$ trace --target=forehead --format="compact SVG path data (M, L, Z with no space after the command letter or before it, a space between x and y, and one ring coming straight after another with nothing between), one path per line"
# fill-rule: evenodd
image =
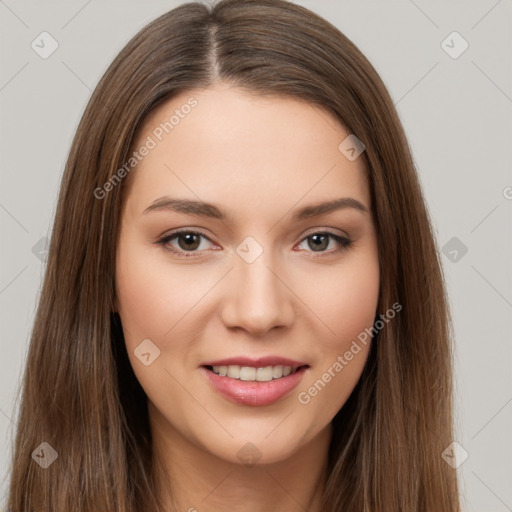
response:
M330 113L318 106L291 97L262 96L223 84L217 84L209 88L186 91L165 102L150 113L139 130L133 146L134 152L145 146L152 148L140 160L130 176L129 186L125 192L132 213L141 212L153 201L164 194L230 204L230 210L248 213L267 211L278 205L289 207L302 201L309 202L346 196L355 197L370 209L369 197L362 159L348 160L337 147L350 134Z

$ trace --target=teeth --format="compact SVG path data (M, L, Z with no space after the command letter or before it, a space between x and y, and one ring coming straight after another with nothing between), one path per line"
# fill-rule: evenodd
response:
M258 368L234 365L230 365L228 366L212 366L213 372L221 376L227 376L227 377L244 381L254 381L265 382L287 376L294 372L291 366L285 366L281 365L262 367Z
M273 367L273 378L280 378L282 375L283 377L283 365L278 365Z
M252 367L241 367L240 370L240 380L247 381L252 381L256 380L256 368Z
M234 378L239 379L240 377L240 366L234 365L230 365L232 366L228 366L227 376L231 378Z
M256 371L256 380L259 381L269 381L273 380L273 369L272 365L264 368L258 368Z

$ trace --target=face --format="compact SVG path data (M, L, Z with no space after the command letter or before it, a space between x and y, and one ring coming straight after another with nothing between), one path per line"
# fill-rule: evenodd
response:
M198 448L214 456L237 463L256 452L261 464L283 460L329 430L330 423L354 389L366 362L370 344L357 341L359 335L374 324L379 290L379 268L376 235L371 215L370 196L360 157L350 161L337 147L350 134L330 114L315 106L292 98L262 97L220 83L207 89L186 92L159 106L144 122L134 146L141 160L127 178L117 252L116 277L116 306L122 322L128 353L136 376L149 398L150 423L164 436ZM314 207L335 201L337 208Z

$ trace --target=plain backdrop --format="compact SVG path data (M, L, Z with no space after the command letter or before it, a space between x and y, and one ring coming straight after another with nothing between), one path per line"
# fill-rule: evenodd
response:
M450 298L456 337L457 441L468 457L457 469L461 479L465 512L504 512L512 510L512 287L512 169L510 151L512 144L512 4L510 0L449 1L405 0L353 1L296 1L325 17L353 41L374 65L391 93L408 136L438 240ZM44 270L45 237L50 236L58 189L72 137L92 91L112 59L138 30L158 16L183 2L128 0L33 1L0 0L0 141L1 168L0 207L1 238L0 271L0 503L6 494L12 441L15 430L16 400ZM48 50L53 38L59 47L45 59L31 45L46 36Z

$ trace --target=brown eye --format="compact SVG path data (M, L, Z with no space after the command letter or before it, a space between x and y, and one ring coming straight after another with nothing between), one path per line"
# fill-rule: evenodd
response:
M186 230L175 232L165 236L156 243L162 246L167 250L173 253L178 257L189 257L193 256L197 253L203 252L202 250L198 250L202 240L209 240L206 236L198 232ZM177 241L177 245L170 243L176 239Z
M328 255L342 251L347 248L352 244L352 240L335 233L329 232L316 232L318 233L313 233L304 238L301 243L307 241L307 245L311 252L316 253L321 253L318 255ZM327 250L332 239L334 243L335 248L331 250Z
M315 234L308 237L308 239L312 242L308 244L314 251L319 250L326 250L329 244L329 236L325 234Z
M186 250L193 250L197 249L200 243L200 236L194 233L189 233L181 234L181 233L175 236L181 249Z

